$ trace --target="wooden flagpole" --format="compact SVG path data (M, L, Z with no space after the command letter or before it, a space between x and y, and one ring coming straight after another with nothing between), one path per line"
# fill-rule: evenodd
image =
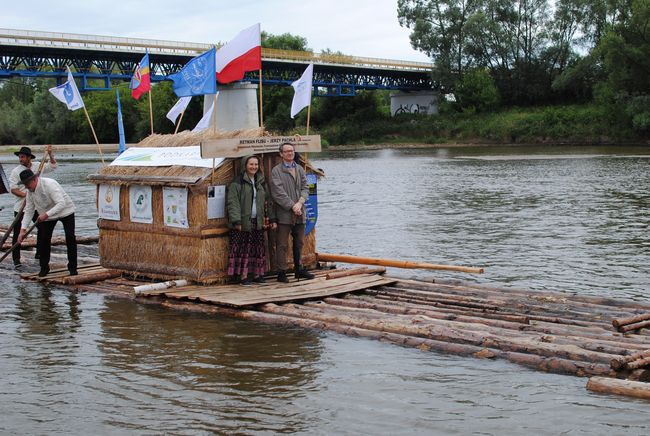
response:
M150 88L148 93L149 95L149 102L150 122L151 132L152 136L154 134L153 125L152 104L152 87L150 83Z
M102 151L100 144L97 137L93 126L85 105L83 105L83 109L85 114L88 121L99 151L103 165L105 165L104 157Z
M311 101L310 104L308 106L307 118L306 127L306 135L309 135L310 123L310 117L311 105Z
M179 128L182 121L182 120L185 110L183 110L180 115L180 117L175 129L174 134L176 134L177 133Z
M263 130L264 128L263 113L263 102L262 81L262 70L260 67L259 72L259 102L260 122L260 126Z
M213 131L215 134L217 129L216 124L216 107L217 99L217 95L215 92L213 99L213 108L212 106L213 112L211 118L211 123L213 119L214 121L213 127Z

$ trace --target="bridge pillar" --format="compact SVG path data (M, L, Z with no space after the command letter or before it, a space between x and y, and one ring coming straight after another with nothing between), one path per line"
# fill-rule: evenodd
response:
M391 94L391 105L390 110L392 116L402 113L418 113L430 115L434 115L438 113L438 107L437 103L438 99L438 93L431 91L423 91L405 92L399 91L399 92Z
M216 116L216 127L221 130L229 131L243 129L247 129L259 127L259 114L257 98L258 92L258 85L249 83L236 83L227 85L218 85L217 98L216 106L211 124L214 125L214 121ZM214 100L214 95L204 95L203 112L205 113L208 111Z

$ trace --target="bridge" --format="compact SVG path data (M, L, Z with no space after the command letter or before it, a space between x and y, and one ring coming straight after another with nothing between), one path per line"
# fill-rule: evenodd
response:
M46 77L55 78L60 82L66 78L66 66L70 68L81 83L80 90L110 90L112 80L129 81L136 66L147 49L150 56L151 78L153 82L165 80L166 76L178 71L193 57L210 49L212 45L208 44L129 38L9 29L0 28L0 79L11 77ZM351 96L361 89L379 89L409 91L431 91L434 87L431 76L432 64L428 63L369 58L332 54L282 50L262 48L262 85L288 85L299 78L309 63L314 63L314 85L322 96ZM259 72L248 73L245 79L254 83L259 82ZM99 82L104 86L95 86Z

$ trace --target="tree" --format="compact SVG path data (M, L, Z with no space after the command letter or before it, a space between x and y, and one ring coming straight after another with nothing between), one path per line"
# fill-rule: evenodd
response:
M467 36L465 32L465 25L468 19L477 11L481 1L477 0L398 0L398 19L401 26L413 29L410 36L411 44L415 49L419 49L433 59L435 64L434 79L440 83L443 88L448 87L454 82L457 76L462 77L463 72L474 64L474 59L467 51Z
M650 68L650 7L650 0L632 0L628 2L619 2L619 9L616 14L618 20L603 37L598 45L597 52L602 60L607 77L606 81L601 83L599 93L602 102L616 106L617 110L625 113L628 121L636 131L644 133L650 132Z
M484 112L496 108L499 103L499 94L492 78L486 69L474 69L465 74L457 87L456 94L457 103L463 111L470 112Z

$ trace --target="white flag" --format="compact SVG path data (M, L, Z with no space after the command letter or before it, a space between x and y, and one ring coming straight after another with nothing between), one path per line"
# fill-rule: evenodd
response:
M214 107L214 102L213 102L209 109L203 116L192 131L193 132L200 132L207 129L210 125Z
M313 75L313 64L310 64L299 79L291 84L294 89L294 95L291 107L291 118L293 118L305 107L309 106L311 102Z
M185 111L191 99L191 96L187 96L185 97L181 97L169 111L166 116L169 120L175 124L178 117L181 113Z
M58 100L67 105L68 109L73 111L82 108L84 105L83 101L69 68L68 69L68 77L66 82L56 87L49 89L49 92L53 94Z

